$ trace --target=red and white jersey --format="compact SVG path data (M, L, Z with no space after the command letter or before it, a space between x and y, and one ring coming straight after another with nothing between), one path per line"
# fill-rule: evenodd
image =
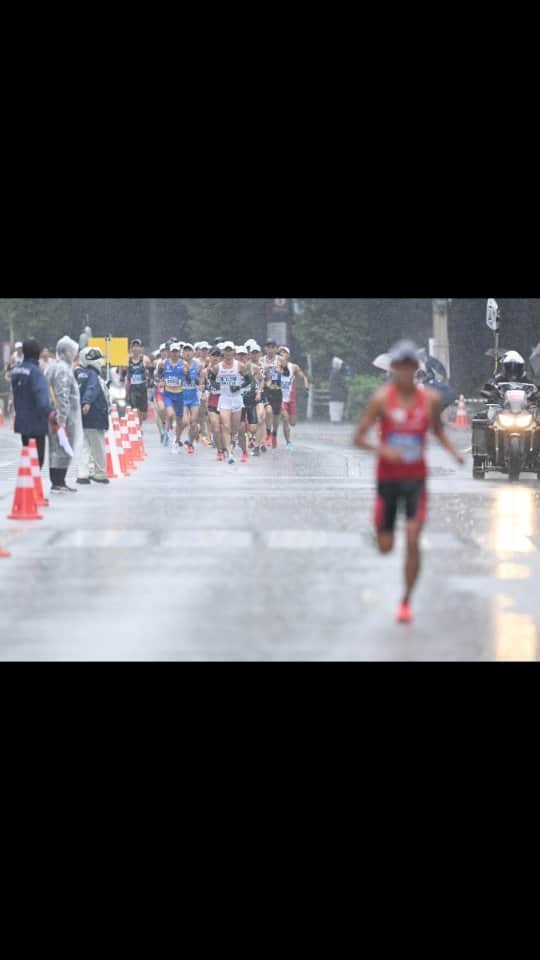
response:
M430 424L429 406L425 391L416 386L415 391L414 402L410 410L401 403L396 385L392 383L388 386L384 403L384 414L380 422L381 439L385 445L399 449L402 455L402 462L397 463L380 458L378 466L378 480L383 481L397 481L406 479L425 478L427 474L427 466L425 458L425 443Z

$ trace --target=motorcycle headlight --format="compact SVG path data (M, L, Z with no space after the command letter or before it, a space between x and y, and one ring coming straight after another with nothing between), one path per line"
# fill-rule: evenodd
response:
M501 427L505 428L509 428L515 426L515 417L511 414L506 414L502 413L504 414L499 414L497 418L497 422Z
M533 418L531 413L524 413L516 416L516 425L521 428L526 428L531 426Z

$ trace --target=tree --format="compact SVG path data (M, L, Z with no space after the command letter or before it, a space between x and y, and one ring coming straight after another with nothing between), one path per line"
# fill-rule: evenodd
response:
M304 312L294 318L293 334L304 353L311 353L315 376L327 378L333 356L338 356L345 360L356 370L363 370L366 365L366 358L369 354L368 332L368 314L367 301L363 299L304 299Z
M68 331L70 316L69 301L61 298L56 299L49 298L45 299L0 299L0 324L4 329L5 335L13 342L31 337L35 337L45 346L53 348L60 337Z

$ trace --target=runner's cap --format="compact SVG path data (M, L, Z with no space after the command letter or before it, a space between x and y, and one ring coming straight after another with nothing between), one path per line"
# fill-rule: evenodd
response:
M231 341L225 341L222 346L223 350L230 349L234 350L236 349L235 344Z
M418 348L414 342L407 340L402 340L395 344L390 351L390 357L392 365L402 363L408 360L412 361L418 366L420 362Z
M176 351L180 352L181 351L181 347L180 343L174 342L170 344L170 349L169 347L170 352Z
M248 355L248 350L246 346L241 345L236 347L236 352L237 354Z

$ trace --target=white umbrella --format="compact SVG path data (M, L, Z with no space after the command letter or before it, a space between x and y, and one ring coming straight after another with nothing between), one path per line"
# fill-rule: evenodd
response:
M389 353L385 353L378 356L373 362L373 366L385 372L385 373L389 373L391 369L391 357Z

